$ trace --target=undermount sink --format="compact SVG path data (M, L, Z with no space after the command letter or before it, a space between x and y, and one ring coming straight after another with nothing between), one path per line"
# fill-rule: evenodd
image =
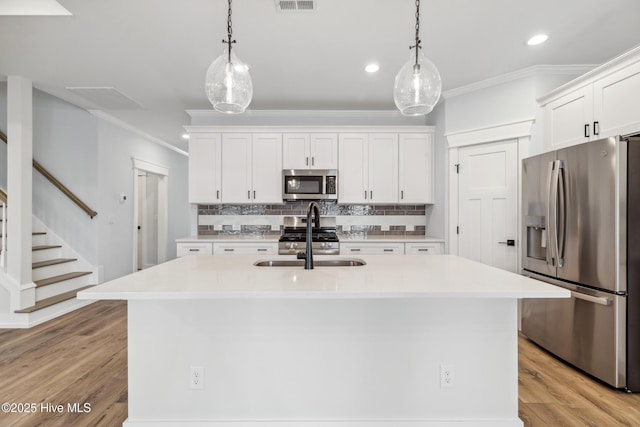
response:
M340 259L330 259L314 260L314 267L354 267L367 265L364 260L357 258L342 258ZM268 260L263 260L255 262L254 265L260 267L304 267L305 263L304 259L287 260L277 259L272 259Z

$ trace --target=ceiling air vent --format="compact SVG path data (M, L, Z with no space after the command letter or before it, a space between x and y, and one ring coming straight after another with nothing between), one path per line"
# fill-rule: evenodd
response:
M306 11L314 11L316 8L316 0L276 0L276 4L277 10L283 12Z

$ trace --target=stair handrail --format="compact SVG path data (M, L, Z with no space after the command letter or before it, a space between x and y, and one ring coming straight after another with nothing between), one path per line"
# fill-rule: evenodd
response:
M34 159L33 162L33 167L39 172L56 187L72 201L77 205L86 213L92 218L96 216L97 212L89 207L49 172L40 164ZM0 140L8 144L7 136L0 130ZM7 196L3 191L0 195L0 201L3 194L5 204Z

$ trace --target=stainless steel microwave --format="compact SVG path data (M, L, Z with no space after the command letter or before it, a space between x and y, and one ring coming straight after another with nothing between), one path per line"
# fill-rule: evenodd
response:
M333 169L329 170L310 169L300 170L286 169L282 171L283 181L283 200L312 200L316 199L333 200L337 200L338 174L337 170Z

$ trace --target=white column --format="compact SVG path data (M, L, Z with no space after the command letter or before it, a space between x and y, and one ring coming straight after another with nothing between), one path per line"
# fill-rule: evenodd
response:
M7 156L8 231L7 236L7 273L21 285L32 284L32 149L33 124L32 119L32 82L28 79L18 76L8 76L7 116L7 135L8 139ZM21 306L34 304L29 301L21 301Z

